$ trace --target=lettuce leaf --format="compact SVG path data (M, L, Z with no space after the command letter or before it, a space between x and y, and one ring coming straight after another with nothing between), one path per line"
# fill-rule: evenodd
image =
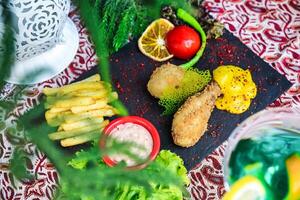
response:
M189 180L187 176L187 170L184 165L183 160L177 155L168 150L161 150L159 154L155 161L156 162L159 164L163 165L165 167L173 173L179 176L182 180L184 184L189 184Z
M182 186L181 188L172 184L168 185L164 185L155 183L151 183L152 191L151 193L147 193L147 192L142 186L126 184L118 185L114 190L114 199L117 200L171 200L181 200L189 194L183 190L188 183L189 185L189 180L187 174L187 170L184 165L183 160L177 155L168 150L161 150L154 162L153 165L149 165L145 170L150 173L160 173L158 165L167 169L172 173L176 175L182 182ZM87 163L84 159L84 152L81 151L80 153L76 153L76 157L69 162L68 164L77 169L84 170ZM103 162L99 162L99 167L107 167ZM90 200L94 200L90 198L86 197L81 199Z

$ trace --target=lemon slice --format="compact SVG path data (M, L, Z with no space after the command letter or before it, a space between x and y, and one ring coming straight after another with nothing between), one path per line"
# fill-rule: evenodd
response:
M141 52L145 55L151 58L156 61L165 61L173 57L173 55L169 53L166 47L165 41L165 37L168 32L175 27L174 26L170 21L169 21L165 19L161 18L152 22L146 29L138 41L138 46Z
M300 154L293 154L293 155L289 157L286 161L286 165L287 169L289 184L289 191L287 197L284 199L287 200L299 200L300 198L300 175L299 171L300 167Z
M223 198L223 200L265 200L266 198L266 193L267 193L264 186L261 182L260 180L253 176L248 175L240 179L235 183L234 183L229 192L227 192Z

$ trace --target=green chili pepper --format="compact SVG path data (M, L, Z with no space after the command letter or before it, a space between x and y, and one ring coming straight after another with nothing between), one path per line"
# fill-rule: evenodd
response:
M202 44L200 48L194 57L189 61L188 62L181 65L184 69L187 69L195 65L198 61L202 55L205 49L206 45L206 35L204 31L201 26L196 19L183 9L179 8L177 11L177 14L178 18L179 18L191 26L199 32L200 34Z

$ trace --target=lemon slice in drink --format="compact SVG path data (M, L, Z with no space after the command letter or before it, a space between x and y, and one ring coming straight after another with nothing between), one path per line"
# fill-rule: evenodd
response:
M299 173L300 165L300 154L295 153L286 160L286 164L288 176L289 188L288 194L285 200L299 200L300 198L300 171Z
M146 29L138 41L138 46L141 52L145 55L151 58L156 61L165 61L173 57L173 55L169 53L166 47L165 40L166 35L170 30L174 28L174 25L169 21L165 19L161 18L152 22Z
M267 195L267 193L264 186L259 179L253 176L249 175L246 176L240 179L232 185L229 192L227 192L223 198L223 200L265 200Z

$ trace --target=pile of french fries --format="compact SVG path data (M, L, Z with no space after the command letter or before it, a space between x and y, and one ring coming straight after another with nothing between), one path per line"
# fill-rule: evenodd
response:
M98 137L109 121L104 119L104 117L110 117L118 113L112 106L108 105L110 101L118 98L117 93L108 91L105 83L100 80L100 75L96 74L84 80L58 88L46 88L42 91L46 96L46 101L45 106L47 110L45 116L47 123L51 126L58 127L58 131L48 135L51 140L60 140L60 144L64 147L67 147L76 145L91 141Z

